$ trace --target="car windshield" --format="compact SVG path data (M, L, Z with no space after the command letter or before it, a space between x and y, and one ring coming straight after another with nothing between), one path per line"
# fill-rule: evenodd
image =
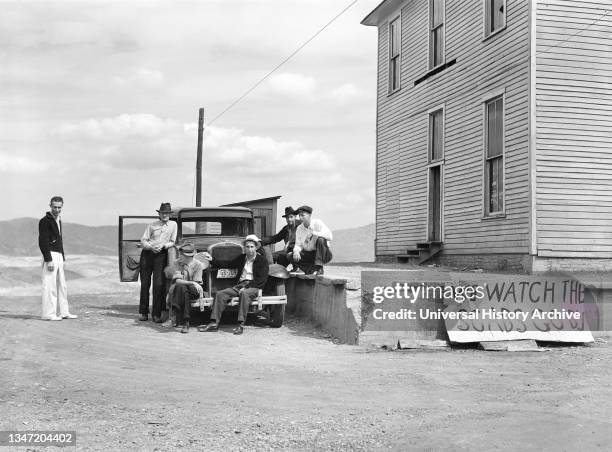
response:
M189 218L181 220L181 233L183 237L198 236L228 236L245 237L249 232L249 225L248 218Z

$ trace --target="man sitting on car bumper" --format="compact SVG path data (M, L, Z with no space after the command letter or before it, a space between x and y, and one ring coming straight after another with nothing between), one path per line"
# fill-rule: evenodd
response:
M211 318L214 322L204 327L199 327L198 330L208 332L218 331L220 321L224 310L228 302L234 297L238 296L240 301L238 317L240 325L233 330L233 334L242 334L246 320L251 301L257 298L260 289L263 289L267 281L269 268L267 260L265 256L256 251L260 246L260 241L255 234L246 236L244 243L245 254L238 257L232 266L239 269L240 278L238 283L232 287L217 292L212 307Z
M169 300L176 313L176 317L175 326L178 326L183 320L184 324L181 333L189 333L190 319L191 300L203 297L203 290L201 286L203 280L202 276L204 268L203 264L193 258L196 253L196 249L192 243L187 242L178 248L179 253L178 260L179 269L172 275L173 283L169 290Z

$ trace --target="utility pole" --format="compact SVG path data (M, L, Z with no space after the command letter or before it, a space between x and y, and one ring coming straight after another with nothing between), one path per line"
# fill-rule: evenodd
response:
M196 207L200 207L202 202L202 151L203 141L204 119L204 108L199 108L198 135L197 155L196 172Z

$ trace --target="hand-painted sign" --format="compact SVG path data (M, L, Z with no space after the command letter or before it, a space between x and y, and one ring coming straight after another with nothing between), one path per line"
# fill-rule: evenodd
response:
M362 273L362 323L364 331L410 332L414 337L447 337L452 342L473 342L528 339L573 342L589 342L594 340L590 331L599 327L599 318L594 296L587 287L575 278L563 275L547 276L524 276L436 272L381 271Z

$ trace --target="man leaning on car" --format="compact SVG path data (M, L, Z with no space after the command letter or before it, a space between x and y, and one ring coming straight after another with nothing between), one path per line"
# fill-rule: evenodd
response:
M243 334L244 327L251 301L256 299L260 291L265 285L268 278L269 265L265 256L257 251L260 246L260 241L256 235L252 234L246 237L243 244L245 249L245 254L239 256L231 266L239 269L239 282L232 287L217 292L212 307L211 319L213 322L206 326L198 327L198 331L203 332L211 332L218 331L222 314L228 302L234 297L238 296L240 301L238 317L240 325L233 330L233 334Z
M147 226L141 239L142 251L140 259L140 277L141 283L139 312L141 321L148 321L149 305L149 292L152 276L153 282L153 304L152 308L153 322L162 323L161 315L166 295L166 282L164 272L167 263L168 249L173 246L177 236L177 223L170 220L171 208L170 203L162 203L158 212L159 220Z

